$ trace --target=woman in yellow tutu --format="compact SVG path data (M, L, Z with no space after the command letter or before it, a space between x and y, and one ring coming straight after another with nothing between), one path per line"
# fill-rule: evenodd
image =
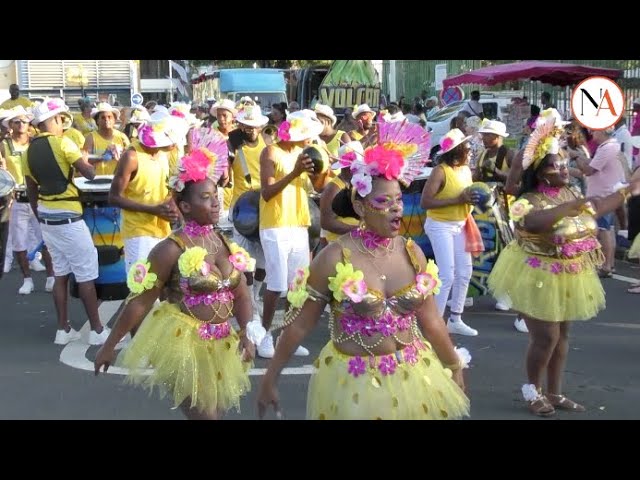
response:
M340 193L352 206L352 215L361 218L360 227L342 236L322 250L308 269L299 270L290 287L288 297L291 307L285 318L285 328L260 388L258 399L259 417L263 417L268 407L273 406L279 416L280 410L276 382L280 372L303 339L316 325L327 303L331 306L329 329L331 338L315 361L316 371L311 377L307 399L307 419L455 419L469 414L469 399L465 396L462 370L466 364L453 347L444 323L437 310L433 297L440 285L435 264L427 261L421 249L412 241L399 236L403 208L400 182L409 183L418 172L429 151L429 136L420 126L406 123L381 123L377 135L378 144L365 149L352 149L357 154L341 157L351 171L352 196Z
M252 315L252 306L243 271L250 270L252 260L244 250L234 244L230 244L212 227L218 222L220 209L218 201L216 182L226 166L227 153L224 139L218 136L205 148L197 148L181 160L179 172L170 182L186 224L154 248L147 259L134 263L127 278L131 294L108 339L96 355L95 370L97 375L103 365L105 370L114 363L116 344L132 329L143 323L130 343L119 356L116 365L130 369L127 381L152 390L157 385L163 395L170 392L175 407L180 406L188 419L216 419L233 406L238 410L240 397L250 390L248 371L255 352L254 344L247 338L246 326ZM233 314L242 328L236 333L228 321ZM151 310L164 288L168 299Z
M569 186L570 176L567 159L561 155L558 140L563 128L556 110L550 109L543 113L522 154L523 179L520 198L510 207L510 215L515 224L515 238L500 255L488 279L489 288L495 296L511 298L513 309L524 317L530 336L526 360L528 383L522 386L522 392L531 412L541 416L553 416L556 408L579 412L586 410L583 406L562 395L562 375L568 352L569 321L592 319L605 305L604 291L596 271L605 258L596 237L597 229L596 218L616 209L630 196L640 194L640 181L603 198L584 198L577 188ZM541 386L546 373L547 391L543 395Z

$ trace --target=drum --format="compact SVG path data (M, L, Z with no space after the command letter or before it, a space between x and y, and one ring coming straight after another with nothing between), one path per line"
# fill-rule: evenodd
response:
M16 183L12 175L6 170L0 169L0 261L4 262L6 245L9 231L10 207L12 199L12 193L16 186ZM4 267L0 272L0 278L2 278Z
M234 227L239 233L250 240L259 242L259 215L260 191L256 190L246 192L240 196L234 205L232 213ZM309 237L311 245L315 245L320 237L321 224L320 222L319 195L311 195L308 200L311 220L311 225L309 228Z
M118 300L125 299L129 293L127 285L127 275L124 258L124 246L120 231L121 212L119 208L108 206L108 196L113 176L108 174L103 176L96 176L92 181L84 178L75 178L74 183L79 189L81 202L83 206L83 218L89 229L98 253L99 275L95 282L97 297L101 300ZM77 290L73 282L71 292L77 298Z
M426 210L420 207L420 202L423 188L432 170L432 167L424 167L422 173L416 177L409 187L402 189L403 202L404 206L403 212L403 216L400 229L400 234L406 238L412 238L420 247L428 258L433 258L433 251L427 235L424 231L424 224L426 220Z

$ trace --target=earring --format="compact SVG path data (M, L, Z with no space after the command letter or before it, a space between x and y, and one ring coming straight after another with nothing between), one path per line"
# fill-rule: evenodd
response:
M364 220L360 220L358 227L359 230L362 231L366 230L366 224Z
M550 180L549 182L548 178L544 178L544 180L549 187L550 185Z

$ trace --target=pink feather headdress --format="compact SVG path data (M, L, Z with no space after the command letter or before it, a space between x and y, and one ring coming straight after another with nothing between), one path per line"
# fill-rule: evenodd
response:
M191 133L191 153L181 158L178 167L177 175L172 176L169 181L169 186L174 190L179 192L183 190L186 182L198 182L210 177L216 184L228 166L228 149L226 139L219 133L212 129L207 130L203 129L193 129Z
M406 120L401 122L382 122L378 124L378 131L375 141L365 151L358 142L351 142L341 148L339 166L350 168L352 175L351 183L361 197L371 192L373 177L379 176L391 180L397 180L405 186L409 185L421 172L429 157L430 151L430 134L418 124L410 123Z

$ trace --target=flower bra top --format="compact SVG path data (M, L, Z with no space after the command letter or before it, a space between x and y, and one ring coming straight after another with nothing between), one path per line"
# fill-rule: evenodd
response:
M524 226L524 217L530 212L553 208L580 197L582 195L570 187L565 187L558 189L545 188L541 191L528 193L524 195L510 206L510 217L514 221L516 237L519 244L524 250L530 253L560 258L572 258L599 249L600 246L596 238L597 230L597 224L594 216L596 212L586 203L585 208L581 214L575 217L565 217L556 222L549 231L539 234L528 232Z

